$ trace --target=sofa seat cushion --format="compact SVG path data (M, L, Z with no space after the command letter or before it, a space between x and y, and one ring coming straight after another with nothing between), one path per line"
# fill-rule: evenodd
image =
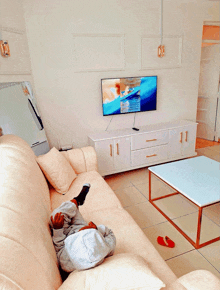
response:
M88 271L76 272L71 273L67 280L63 284L59 289L60 290L84 289L93 290L118 289L140 289L159 290L166 285L151 271L146 262L142 257L132 254L120 254L107 258L104 263Z
M67 159L54 147L49 151L49 152L43 155L37 156L36 160L47 179L57 192L64 194L69 190L71 184L76 177L76 174L74 170Z
M103 224L112 229L116 237L116 244L115 255L123 253L131 253L142 256L147 262L149 266L152 270L165 284L169 284L175 281L177 278L171 270L155 248L143 232L130 215L125 209L121 208L111 208L92 212L90 211L84 213L85 220L92 220L96 225Z
M62 204L63 201L68 201L77 196L80 192L82 188L84 183L90 183L91 185L90 190L86 197L84 205L80 207L80 212L81 210L82 215L87 212L109 208L116 207L121 207L121 203L116 196L109 186L102 177L97 171L90 171L79 174L72 184L68 192L64 196L59 194L52 188L50 189L51 199L51 207L52 211Z

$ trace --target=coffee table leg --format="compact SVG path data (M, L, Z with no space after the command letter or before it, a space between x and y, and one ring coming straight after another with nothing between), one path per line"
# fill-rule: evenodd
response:
M202 212L203 208L201 207L199 207L198 216L198 220L197 231L197 235L195 247L196 249L199 248L200 239L201 229L202 216Z
M149 171L149 201L151 201L151 171Z

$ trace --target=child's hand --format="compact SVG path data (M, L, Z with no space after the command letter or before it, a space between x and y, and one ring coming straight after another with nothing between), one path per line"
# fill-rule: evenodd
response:
M56 229L61 229L63 227L64 223L64 214L63 216L61 212L58 213L57 212L54 218L54 220L52 216L51 217L51 221L53 225L53 228Z

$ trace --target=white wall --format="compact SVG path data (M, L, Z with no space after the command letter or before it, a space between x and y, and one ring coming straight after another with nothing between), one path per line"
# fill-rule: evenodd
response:
M158 75L158 111L140 113L136 114L136 126L180 119L196 120L196 115L200 62L202 30L203 21L212 19L212 14L217 12L220 3L200 0L164 0L163 32L165 37L182 41L182 50L178 56L174 55L178 62L173 64L171 41L165 46L169 55L168 65L166 65L167 58L154 60L157 62L153 69L146 69L146 63L152 63L154 59L154 52L149 50L146 38L154 39L160 36L160 1L144 0L50 0L23 0L26 25L33 73L35 93L48 137L51 146L62 146L72 143L74 147L86 146L88 133L99 130L104 130L109 126L109 130L133 126L134 114L102 117L101 78L114 77L154 75Z

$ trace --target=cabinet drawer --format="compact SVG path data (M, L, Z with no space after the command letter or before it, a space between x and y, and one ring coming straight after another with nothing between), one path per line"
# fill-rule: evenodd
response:
M159 132L154 132L150 133L140 134L132 136L131 149L132 150L136 150L151 147L166 144L168 143L169 137L168 131L157 131Z
M168 155L168 146L166 145L161 145L163 146L158 146L144 149L131 152L131 164L132 166L136 166L146 164L146 165L149 164L153 163L157 161L162 161L167 159Z

